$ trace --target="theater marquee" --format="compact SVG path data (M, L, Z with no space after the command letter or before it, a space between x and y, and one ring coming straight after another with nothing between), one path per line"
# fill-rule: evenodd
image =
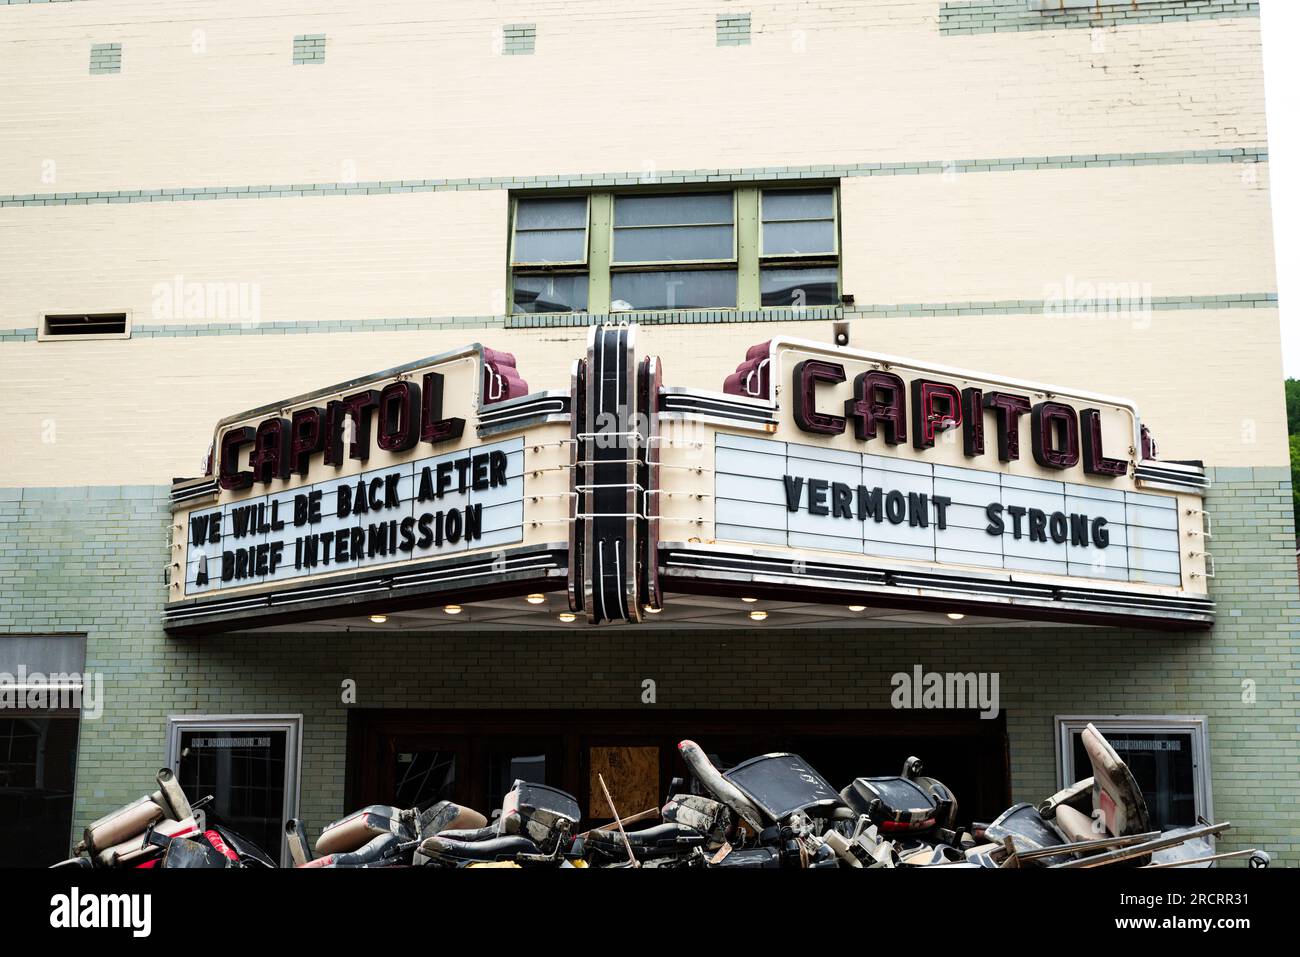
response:
M509 355L475 345L232 417L217 425L210 476L174 485L174 557L165 620L173 634L202 633L566 588L570 609L591 623L636 622L678 593L752 595L1061 621L1199 627L1213 622L1202 496L1206 483L1200 463L1160 463L1131 403L792 338L755 345L719 391L674 387L660 358L636 356L634 326L595 327L566 392L529 393Z

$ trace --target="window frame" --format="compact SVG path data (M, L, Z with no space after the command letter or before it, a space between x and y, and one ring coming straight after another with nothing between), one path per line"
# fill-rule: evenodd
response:
M839 191L834 185L782 186L760 186L758 201L758 221L759 233L758 240L760 264L779 264L787 262L791 264L806 264L810 261L835 259L837 266L840 254ZM763 210L765 194L769 192L810 192L826 189L831 190L831 206L832 250L827 252L803 253L764 253L764 229L766 222ZM778 220L774 222L822 222L822 218L809 220Z
M303 714L172 714L167 717L166 766L179 776L180 742L183 731L236 729L240 731L286 731L286 782L282 821L299 818L302 769ZM287 837L282 828L279 855L281 866L292 866ZM191 800L196 800L204 795L186 795ZM270 854L274 852L269 848L262 848Z
M512 276L521 270L527 271L554 272L565 270L576 272L590 270L592 193L565 193L565 194L529 196L520 194L511 197L509 244L508 255L508 265ZM516 262L514 258L518 227L518 207L520 200L555 200L579 198L583 199L585 204L582 247L583 259L545 262L530 261L526 262ZM524 230L532 232L540 232L549 230Z
M505 307L507 316L544 317L615 315L626 317L665 312L691 312L798 311L811 308L835 308L842 294L841 183L838 177L814 181L753 181L666 183L554 189L525 189L511 194L508 218ZM730 193L732 200L732 258L623 262L614 262L615 204L621 196L672 195L688 196L694 193ZM587 241L582 262L539 264L513 262L518 204L522 200L573 198L581 195L587 199ZM763 255L762 193L768 191L831 190L832 197L833 253ZM617 274L708 270L733 271L737 289L733 305L627 309L613 312L612 281ZM820 266L836 270L836 298L831 304L801 307L793 304L762 304L762 275L764 268L784 267L793 268ZM587 276L587 307L583 310L544 312L526 311L516 307L514 296L515 277L574 275Z
M1089 775L1080 775L1073 765L1073 737L1091 723L1102 733L1188 733L1192 746L1194 807L1196 815L1209 821L1214 821L1208 728L1208 718L1204 715L1057 715L1054 719L1056 734L1056 777L1059 788L1065 788Z
M698 271L690 267L716 268L720 270L739 262L739 226L738 189L734 187L723 190L714 188L694 190L671 189L647 191L611 191L611 205L609 221L609 269L611 275L620 272ZM615 259L615 239L618 230L708 227L729 226L731 230L731 256L722 258L696 259L619 261ZM730 223L668 223L616 226L616 210L619 197L664 196L690 196L693 192L698 195L708 195L729 194L732 208L732 219Z
M784 309L790 310L802 308L790 304L764 305L761 300L764 269L830 267L836 271L836 296L832 306L838 303L842 290L840 218L840 191L837 183L792 186L780 184L761 186L758 191L757 236L758 256L757 294L760 310ZM791 253L767 254L763 252L765 220L763 211L764 197L767 192L786 192L819 190L829 189L831 193L831 216L833 251L817 253ZM804 306L803 308L826 308L823 306Z

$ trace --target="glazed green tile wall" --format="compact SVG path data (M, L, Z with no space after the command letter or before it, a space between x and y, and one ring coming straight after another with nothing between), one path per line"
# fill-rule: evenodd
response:
M530 55L535 54L537 29L535 23L516 23L505 25L502 30L502 40L501 49L502 55Z
M720 47L747 45L751 44L751 13L720 13L716 15L716 45Z
M121 73L122 46L118 43L98 43L92 45L90 53L89 70L90 74Z
M326 34L301 34L293 37L292 59L293 65L306 65L324 63L326 48Z
M1300 619L1287 469L1219 469L1207 505L1213 520L1219 622L1209 634L1050 628L782 632L777 626L745 632L673 634L628 628L595 633L577 629L560 644L553 636L461 634L409 635L378 641L372 636L259 635L179 640L166 638L159 625L170 516L164 486L0 489L0 633L64 631L88 634L88 667L104 673L106 702L102 719L83 722L75 815L78 826L145 792L164 757L166 716L173 713L303 713L302 811L313 831L343 812L346 711L340 700L340 682L354 679L362 707L567 708L887 708L890 675L918 664L935 671L997 671L1010 735L1015 800L1038 801L1055 788L1053 714L1168 713L1209 715L1215 815L1236 825L1222 847L1263 846L1281 863L1300 864L1300 840L1292 824L1300 812L1296 783L1300 776L1300 655L1296 641ZM657 681L658 705L640 704L640 681ZM1242 682L1255 681L1255 702L1243 702Z

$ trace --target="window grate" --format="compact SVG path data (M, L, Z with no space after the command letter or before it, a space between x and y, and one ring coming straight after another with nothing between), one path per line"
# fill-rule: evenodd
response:
M69 338L82 338L107 336L124 337L128 335L127 318L126 313L99 313L91 314L48 315L44 317L44 335L48 337Z

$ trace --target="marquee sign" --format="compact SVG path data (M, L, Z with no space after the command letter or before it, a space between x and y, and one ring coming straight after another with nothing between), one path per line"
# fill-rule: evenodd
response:
M217 425L209 475L173 485L173 558L164 621L173 634L199 633L332 616L382 599L385 610L440 602L430 597L452 590L466 596L525 586L533 589L561 587L569 508L563 475L567 468L568 396L554 393L529 393L510 355L475 345L230 417Z
M511 356L475 345L230 417L215 429L211 474L174 485L173 561L164 623L173 634L192 634L567 588L570 611L594 624L638 621L679 593L743 594L1064 621L1204 628L1214 619L1206 585L1213 573L1201 500L1207 482L1200 464L1160 462L1131 402L796 339L775 339L753 347L720 392L666 385L665 364L637 354L634 326L593 327L586 354L575 362L568 392L529 393Z
M292 488L188 513L185 590L187 596L250 584L291 579L345 569L376 567L411 559L521 541L523 516L523 439L516 438Z
M1205 583L1212 574L1202 502L1206 481L1200 463L1159 463L1134 406L1123 400L995 377L796 339L776 339L752 348L718 396L682 391L664 397L679 434L693 441L665 445L660 461L687 473L692 460L699 466L692 478L660 498L665 539L659 548L664 579L691 591L765 584L770 592L799 596L811 588L847 601L950 611L993 610L1001 616L1199 627L1213 620ZM707 536L673 534L692 520Z

